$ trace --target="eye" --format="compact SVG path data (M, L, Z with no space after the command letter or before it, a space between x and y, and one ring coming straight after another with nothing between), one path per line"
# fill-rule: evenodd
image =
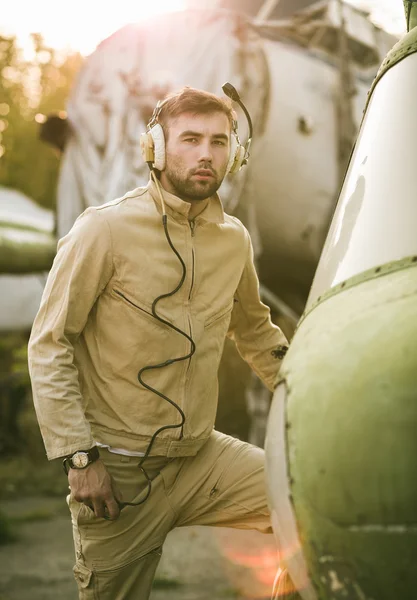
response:
M218 146L226 146L226 142L222 140L215 140L213 143Z
M189 137L191 138L186 138L185 137L184 142L188 143L192 143L193 144L198 142L197 138L193 137Z

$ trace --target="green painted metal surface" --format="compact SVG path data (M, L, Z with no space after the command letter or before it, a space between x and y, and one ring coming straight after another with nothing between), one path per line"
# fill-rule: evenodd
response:
M31 228L20 227L13 224L9 226L3 223L0 227L0 274L20 274L42 272L48 271L52 264L56 251L56 239L52 234L44 232Z
M399 260L397 269L392 264L383 277L377 273L352 286L348 280L344 289L321 300L305 317L297 331L283 365L282 374L288 387L286 412L288 460L292 497L306 560L320 599L377 600L414 600L417 595L417 266L411 256L407 265Z
M382 277L399 270L404 269L417 265L417 256L411 256L399 260L390 262L362 272L330 288L320 296L316 300L307 311L305 311L298 322L297 329L298 329L303 321L314 308L329 298L341 292L351 288L371 279Z
M417 52L417 3L413 2L411 14L409 23L413 25L413 29L410 29L408 33L401 38L397 44L395 44L382 63L368 93L367 102L364 111L365 115L372 94L377 84L386 72L397 64L402 60L413 53Z

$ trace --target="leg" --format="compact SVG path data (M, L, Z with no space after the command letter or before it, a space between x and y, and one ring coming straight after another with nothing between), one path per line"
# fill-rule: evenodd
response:
M175 526L202 525L211 525L249 529L255 529L267 533L272 533L264 479L264 450L218 432L214 432L209 440L195 457L182 459L183 464L174 485L168 492L171 503L178 514Z
M126 600L149 599L155 573L162 554L162 548L157 548L152 551L126 565L108 569L89 569L82 562L77 562L74 568L74 575L77 582L80 600L99 600L103 599Z
M145 600L149 597L155 572L162 553L162 545L174 521L174 514L166 498L164 480L161 474L170 461L164 457L154 457L147 460L144 466L152 481L151 495L144 504L134 507L124 507L117 521L108 521L104 519L97 519L89 508L69 498L69 505L71 510L76 557L74 572L78 587L80 600ZM144 477L137 468L138 459L116 455L105 451L100 452L108 470L117 483L125 501L138 501L143 495L146 485Z
M254 529L264 533L272 533L272 529L264 479L264 450L215 431L210 439L195 457L182 459L183 464L173 486L167 490L171 502L178 515L175 526L206 525L230 527L244 529ZM286 570L280 572L279 584L275 591L274 599L287 598L293 600L300 600L300 596L295 590Z

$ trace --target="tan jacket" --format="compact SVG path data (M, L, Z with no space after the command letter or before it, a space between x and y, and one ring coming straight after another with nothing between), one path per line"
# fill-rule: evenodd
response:
M163 425L181 423L180 413L169 403L143 387L137 380L138 371L143 367L185 355L190 352L190 342L168 326L157 321L150 312L154 299L175 289L181 278L181 265L168 244L161 221L161 209L155 185L152 181L147 187L137 189L106 205L87 209L77 220L72 229L58 244L58 251L45 288L40 309L34 323L29 346L29 363L35 406L48 456L51 460L93 446L94 440L129 450L145 450L153 433ZM241 354L271 390L281 362L274 350L287 342L280 330L270 322L269 309L260 302L249 234L239 220L224 213L218 197L211 199L206 209L191 222L187 218L190 205L165 191L169 233L186 266L186 278L179 292L158 302L157 311L161 317L192 336L197 347L193 357L143 374L144 381L176 402L187 416L183 429L165 430L156 440L151 454L174 456L194 455L211 434L215 420L218 392L217 372L226 334L234 340Z

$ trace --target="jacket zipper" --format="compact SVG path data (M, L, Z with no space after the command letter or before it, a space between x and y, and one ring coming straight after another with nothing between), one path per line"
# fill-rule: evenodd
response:
M191 283L189 291L188 300L189 303L188 310L189 334L191 338L193 337L192 332L192 327L190 315L190 303L192 292L194 285L195 258L194 244L192 239L192 264ZM187 389L187 378L190 370L192 357L188 358L188 363L185 376L186 379L185 384L184 407L185 408ZM189 221L191 234L191 238L193 238L195 234L195 222L193 220Z
M189 304L190 302L193 288L194 286L194 279L195 263L195 259L194 244L192 239L192 264L191 279L191 283L189 291L188 298ZM194 220L189 221L191 234L191 238L193 238L195 233L195 224ZM192 328L190 314L190 304L189 305L189 310L188 317L190 337L192 337ZM191 356L188 363L187 374L189 370L191 362Z
M191 282L188 299L190 302L192 290L194 285L194 280L195 260L194 245L192 242L192 265ZM191 222L190 220L191 238L195 237L194 236L195 226L195 222L192 220Z

